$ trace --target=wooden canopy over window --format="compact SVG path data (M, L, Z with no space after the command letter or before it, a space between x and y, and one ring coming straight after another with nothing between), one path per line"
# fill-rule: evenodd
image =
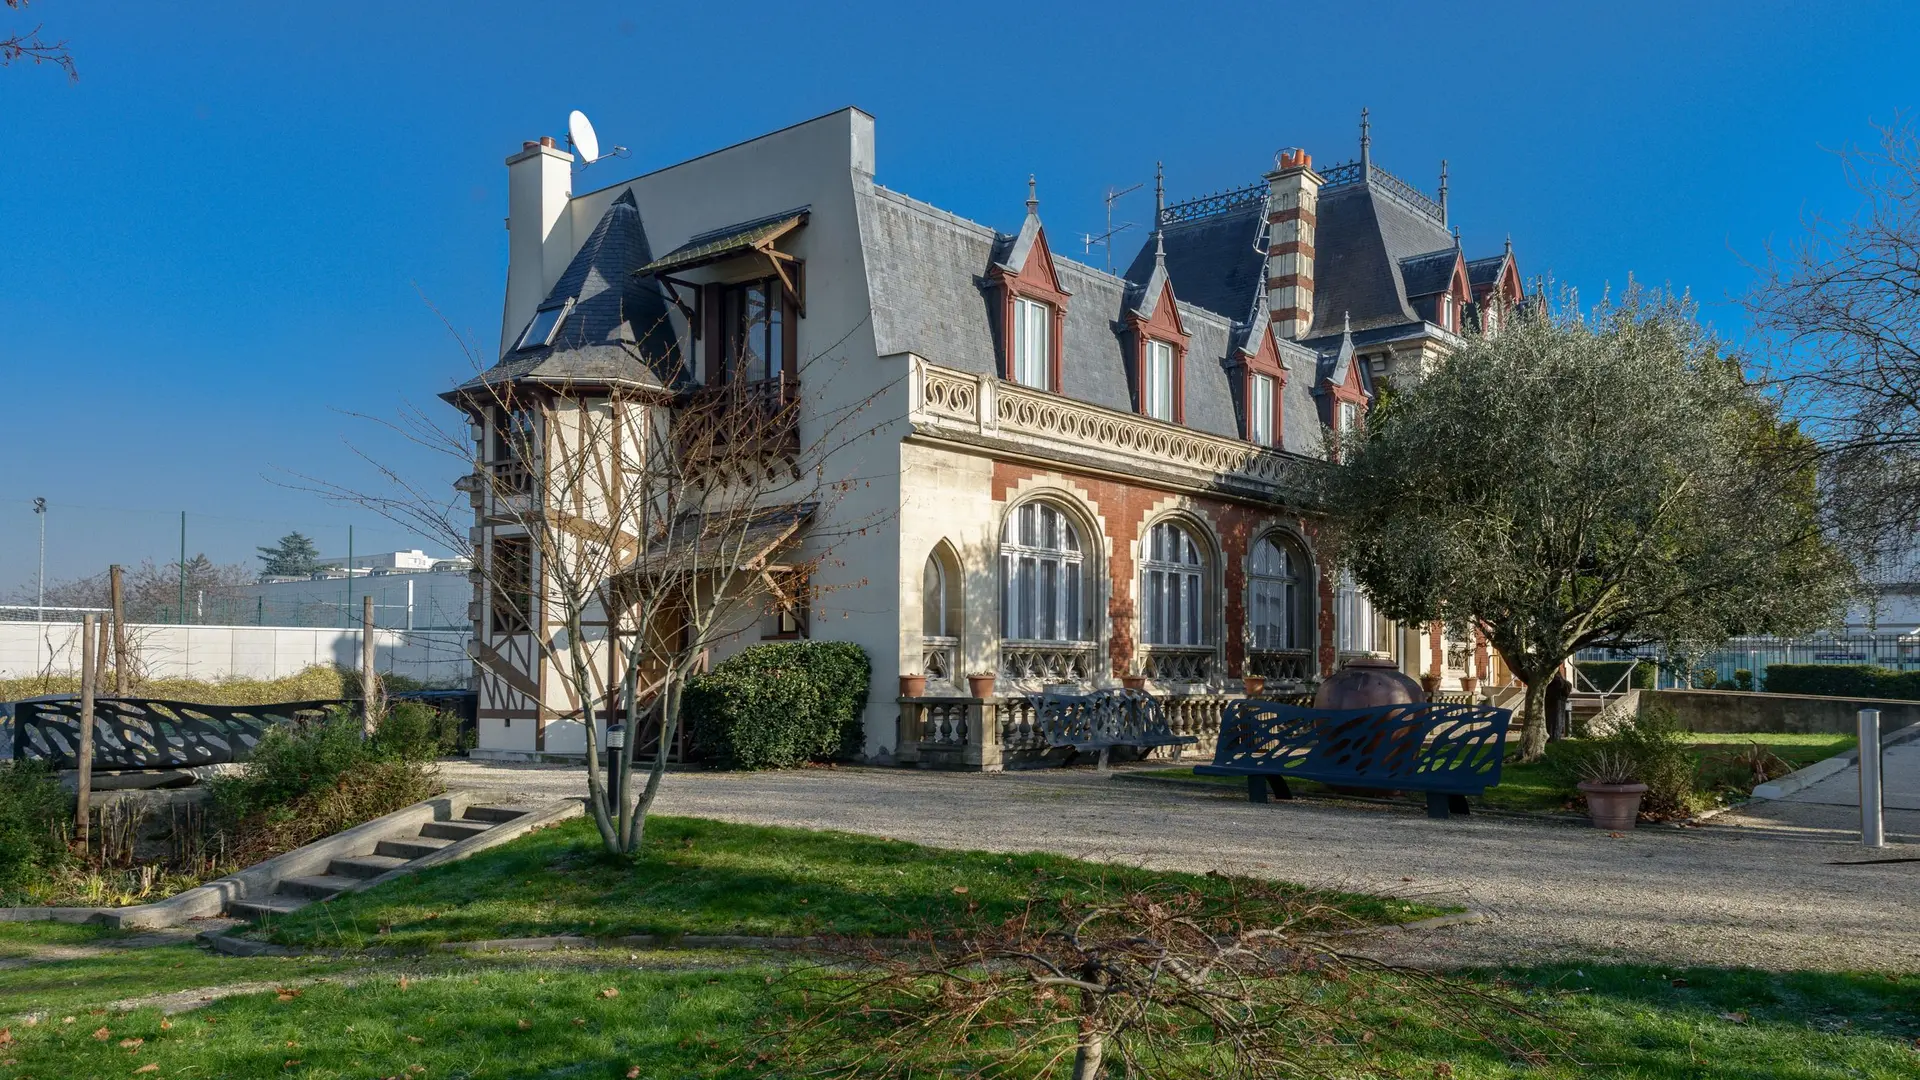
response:
M691 319L692 313L673 290L675 286L685 285L692 288L691 283L674 280L670 275L746 255L758 254L767 260L797 312L804 317L805 309L791 265L797 261L794 256L776 249L776 242L808 223L811 209L803 207L698 234L677 249L635 271L636 275L656 277L668 286L671 298Z

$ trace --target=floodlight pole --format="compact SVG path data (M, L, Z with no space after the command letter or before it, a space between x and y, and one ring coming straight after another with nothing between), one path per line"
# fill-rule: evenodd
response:
M45 546L45 530L47 503L45 497L35 497L34 502L34 511L38 519L39 531L39 557L37 582L36 621L44 622Z

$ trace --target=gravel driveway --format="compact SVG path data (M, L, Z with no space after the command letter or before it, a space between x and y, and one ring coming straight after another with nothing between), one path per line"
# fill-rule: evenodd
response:
M1760 827L1641 828L1616 837L1587 827L1488 815L1434 822L1420 809L1309 801L1253 805L1236 789L1213 791L1112 779L1084 769L981 775L870 768L823 768L758 774L688 772L670 775L658 808L663 812L755 823L840 829L947 847L1010 851L1043 850L1085 858L1199 872L1212 870L1470 905L1488 921L1418 934L1396 934L1381 950L1408 962L1471 964L1594 958L1674 965L1749 965L1766 968L1920 970L1920 861L1838 865L1868 859L1920 859L1920 844L1900 844L1870 854L1831 835ZM481 788L500 800L556 797L585 791L582 769L460 763L444 767L448 785Z

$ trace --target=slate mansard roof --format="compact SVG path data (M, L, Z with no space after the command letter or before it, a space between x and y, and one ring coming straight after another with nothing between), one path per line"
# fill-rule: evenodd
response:
M572 299L573 305L548 346L511 351L494 366L444 396L452 399L472 390L516 380L563 384L622 385L651 388L672 387L685 378L675 333L667 315L666 303L656 284L632 273L653 260L637 203L629 190L612 203L541 305L542 309Z
M1002 371L997 289L988 271L1026 253L1030 237L1011 237L876 185L856 196L870 289L877 351L881 356L913 352L932 364L997 377ZM1151 250L1139 281L1131 281L1052 254L1060 285L1068 294L1061 351L1064 397L1127 413L1136 413L1127 312L1140 305L1152 270ZM1189 341L1185 364L1184 427L1234 439L1242 438L1237 368L1247 327L1188 301L1186 281L1174 265L1170 245L1167 270ZM1289 366L1280 420L1284 451L1313 455L1321 453L1321 422L1312 391L1317 358L1308 351L1282 341L1281 356Z

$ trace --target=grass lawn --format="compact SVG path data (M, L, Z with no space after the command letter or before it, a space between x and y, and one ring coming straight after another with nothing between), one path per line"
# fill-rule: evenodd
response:
M1707 793L1724 797L1744 797L1753 787L1749 769L1733 762L1735 756L1747 752L1755 742L1796 769L1854 748L1856 737L1838 734L1714 733L1691 733L1684 736L1693 746L1701 767L1701 780ZM1479 801L1490 808L1542 812L1575 811L1556 772L1545 762L1520 764L1510 760L1503 765L1500 784L1488 790ZM1144 775L1204 781L1244 789L1244 778L1195 776L1190 767L1147 770ZM1303 793L1328 793L1326 786L1310 781L1289 781L1290 786Z
M633 862L605 857L593 824L581 818L457 862L275 919L260 932L276 942L311 946L423 948L442 941L567 934L607 938L630 934L905 935L918 928L1012 915L1032 898L1117 896L1157 882L1174 882L1223 899L1258 887L1324 900L1360 922L1409 921L1444 910L1389 898L1326 894L1227 877L1162 873L1047 855L953 851L846 833L739 825L702 819L655 816L648 823L646 851Z
M740 1078L774 1073L752 1069L760 1024L783 1016L773 985L781 971L769 961L736 958L725 970L671 970L655 955L593 954L538 963L524 957L452 959L440 965L409 958L364 961L347 973L315 972L285 961L209 957L210 966L172 979L176 985L213 987L251 979L260 989L168 1016L153 1008L105 1011L121 987L161 974L183 946L115 954L122 970L89 970L104 981L26 1025L14 1005L46 1006L40 995L18 996L18 971L0 972L6 1038L0 1041L0 1078L44 1080L141 1076L210 1078L419 1076L423 1078L604 1077ZM1920 977L1572 965L1466 977L1479 988L1520 1001L1559 1030L1521 1021L1516 1027L1545 1054L1521 1061L1466 1035L1448 1018L1385 1003L1369 1014L1386 1061L1400 1075L1523 1080L1629 1077L1639 1080L1890 1079L1920 1074ZM34 966L47 983L81 974L62 961Z

